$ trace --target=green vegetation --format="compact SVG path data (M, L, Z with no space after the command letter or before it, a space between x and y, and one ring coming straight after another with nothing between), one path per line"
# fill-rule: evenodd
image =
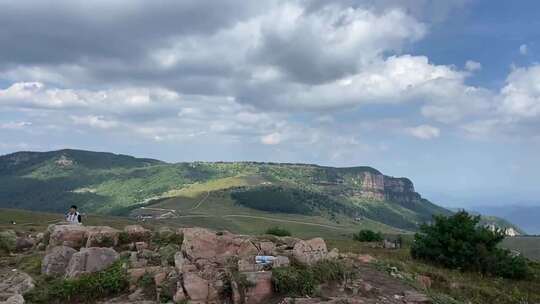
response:
M11 252L15 250L16 242L16 235L14 231L12 230L7 230L5 231L0 231L0 252L2 251L7 252Z
M129 284L126 271L123 266L121 261L115 263L103 271L90 274L86 274L76 279L46 279L38 284L34 289L24 295L26 300L30 303L89 303L105 297L118 295L127 290Z
M449 268L490 274L507 278L522 279L528 275L528 266L525 258L518 256L512 256L509 251L496 247L504 238L504 233L500 231L492 231L485 227L478 225L480 216L472 217L466 211L461 211L450 217L436 216L434 225L423 225L415 238L411 251L413 258L424 260Z
M381 233L379 232L375 232L371 230L364 229L353 235L353 239L356 241L365 242L375 242L382 241L383 237Z
M288 267L276 268L272 270L272 280L273 286L276 292L292 296L312 296L316 291L317 286L324 283L339 283L352 277L353 273L349 267L341 261L335 260L325 260L317 263L311 266L307 266L296 263Z
M291 236L291 232L288 230L277 226L269 228L265 232L265 234L273 235L282 237L287 236Z
M396 179L408 192L401 193L390 191L385 191L383 200L371 201L358 195L365 174L381 174L377 170L367 167L337 168L303 164L259 163L248 162L216 163L199 162L171 164L149 159L141 159L123 155L73 150L62 150L44 153L23 152L0 156L0 207L19 208L45 211L64 212L69 205L76 204L81 212L115 215L127 215L141 211L140 207L166 206L178 201L170 198L181 198L186 204L172 206L172 209L182 210L194 215L200 210L199 197L214 194L221 194L221 203L234 202L228 215L236 215L238 210L257 212L278 213L299 216L315 216L327 219L333 225L352 226L352 222L360 218L364 220L358 226L383 224L414 231L420 223L429 220L433 214L447 214L447 210L431 204L412 191L412 184L407 178ZM235 217L233 221L245 221Z

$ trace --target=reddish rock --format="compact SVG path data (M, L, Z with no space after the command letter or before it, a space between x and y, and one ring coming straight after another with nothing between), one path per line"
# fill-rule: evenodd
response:
M148 241L150 240L152 236L152 232L150 230L146 229L140 225L129 225L124 227L124 231L128 236L128 237L131 242L144 241Z
M196 273L184 273L184 278L183 276L185 290L190 300L195 303L205 303L207 299L209 294L209 290L208 281L202 278Z
M301 263L310 265L326 258L328 252L327 249L326 244L322 238L316 238L306 241L300 240L294 245L293 252L293 256Z
M375 259L373 256L366 254L362 254L357 256L357 260L363 263L371 263L376 261L376 257Z
M422 275L418 275L416 276L416 280L424 289L428 289L431 287L432 283L432 281L430 277L428 276Z
M91 226L87 228L87 232L86 237L87 239L86 243L86 247L113 247L118 245L119 233L121 232L111 227L105 226Z
M245 295L245 304L253 304L264 303L273 295L272 276L272 272L268 271L263 272L251 272L245 273L247 281L251 283L252 287L247 288Z
M43 259L41 269L42 274L52 276L61 276L65 274L67 268L70 261L72 257L77 251L71 247L63 246L58 246L50 249Z
M89 248L82 248L80 252L74 253L66 270L66 278L72 278L77 277L82 274L95 272L103 270L119 259L119 254L114 249L97 247L93 247Z
M63 246L62 245L78 249L84 246L86 242L86 238L87 228L83 226L77 225L55 225L51 228L51 232L49 240L49 247Z

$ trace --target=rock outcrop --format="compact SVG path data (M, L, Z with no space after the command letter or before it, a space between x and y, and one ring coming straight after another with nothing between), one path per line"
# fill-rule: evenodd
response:
M84 248L80 251L73 254L66 269L66 278L74 278L86 273L90 273L99 271L105 269L119 259L119 254L112 248L90 247L92 248Z
M63 246L57 246L49 249L42 262L41 269L42 274L53 276L61 276L65 274L67 268L72 257L77 251L71 247Z

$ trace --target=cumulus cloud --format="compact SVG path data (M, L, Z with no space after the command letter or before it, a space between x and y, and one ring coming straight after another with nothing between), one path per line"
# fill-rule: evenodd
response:
M420 125L418 126L405 129L407 133L417 138L427 140L436 138L440 136L440 131L438 128L428 125Z
M261 142L266 145L274 145L278 144L282 141L282 137L280 133L274 132L275 133L268 134L266 135L261 137Z
M532 118L540 116L540 65L534 65L527 68L518 68L512 71L508 77L507 76L506 85L501 89L502 103L499 110L503 113L509 115L519 118Z
M477 71L482 69L482 67L481 63L471 60L467 60L465 64L465 69L468 71L472 72Z
M105 129L109 129L118 126L118 122L106 119L102 116L86 115L88 116L76 116L72 115L71 118L75 124L80 125L84 125L89 126L95 128Z

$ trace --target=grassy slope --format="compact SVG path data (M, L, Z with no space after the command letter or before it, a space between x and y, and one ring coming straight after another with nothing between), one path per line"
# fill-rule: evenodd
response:
M139 159L127 156L75 150L64 150L55 152L37 153L18 153L0 157L0 207L20 208L44 211L62 212L71 204L77 204L82 211L106 214L126 215L134 207L142 206L155 200L176 196L185 201L198 189L207 193L233 187L269 184L298 189L304 193L313 193L318 198L327 196L330 201L344 205L339 213L317 205L314 214L320 214L329 219L303 219L309 221L330 221L340 220L342 226L347 226L348 230L358 228L356 224L347 222L361 214L366 227L379 227L383 230L388 229L387 225L412 230L420 223L430 219L433 213L444 213L448 211L425 201L403 204L393 202L369 201L352 197L347 194L352 189L358 188L358 179L362 172L379 173L375 169L367 167L335 168L298 164L226 163L186 163L170 164L148 159ZM269 215L253 209L246 210L235 204L230 204L230 199L224 199L225 204L216 204L217 209L229 208L227 216L239 212ZM239 225L247 227L254 218L230 217ZM58 160L63 158L69 160L70 164L62 166L58 165ZM277 217L287 217L283 214L273 214ZM375 224L373 221L387 224Z
M416 275L428 275L433 282L432 287L427 291L430 296L441 300L435 303L448 304L448 303L493 304L528 303L540 303L540 264L533 264L533 269L535 277L520 281L484 276L480 274L442 268L412 259L407 248L392 250L373 248L361 243L344 240L327 240L328 246L338 248L343 252L353 252L372 255L378 259L377 264L378 268L384 271L390 271L391 267L395 267L401 272ZM448 295L460 302L451 302L443 295ZM538 244L538 240L528 240ZM413 279L410 284L417 285Z

